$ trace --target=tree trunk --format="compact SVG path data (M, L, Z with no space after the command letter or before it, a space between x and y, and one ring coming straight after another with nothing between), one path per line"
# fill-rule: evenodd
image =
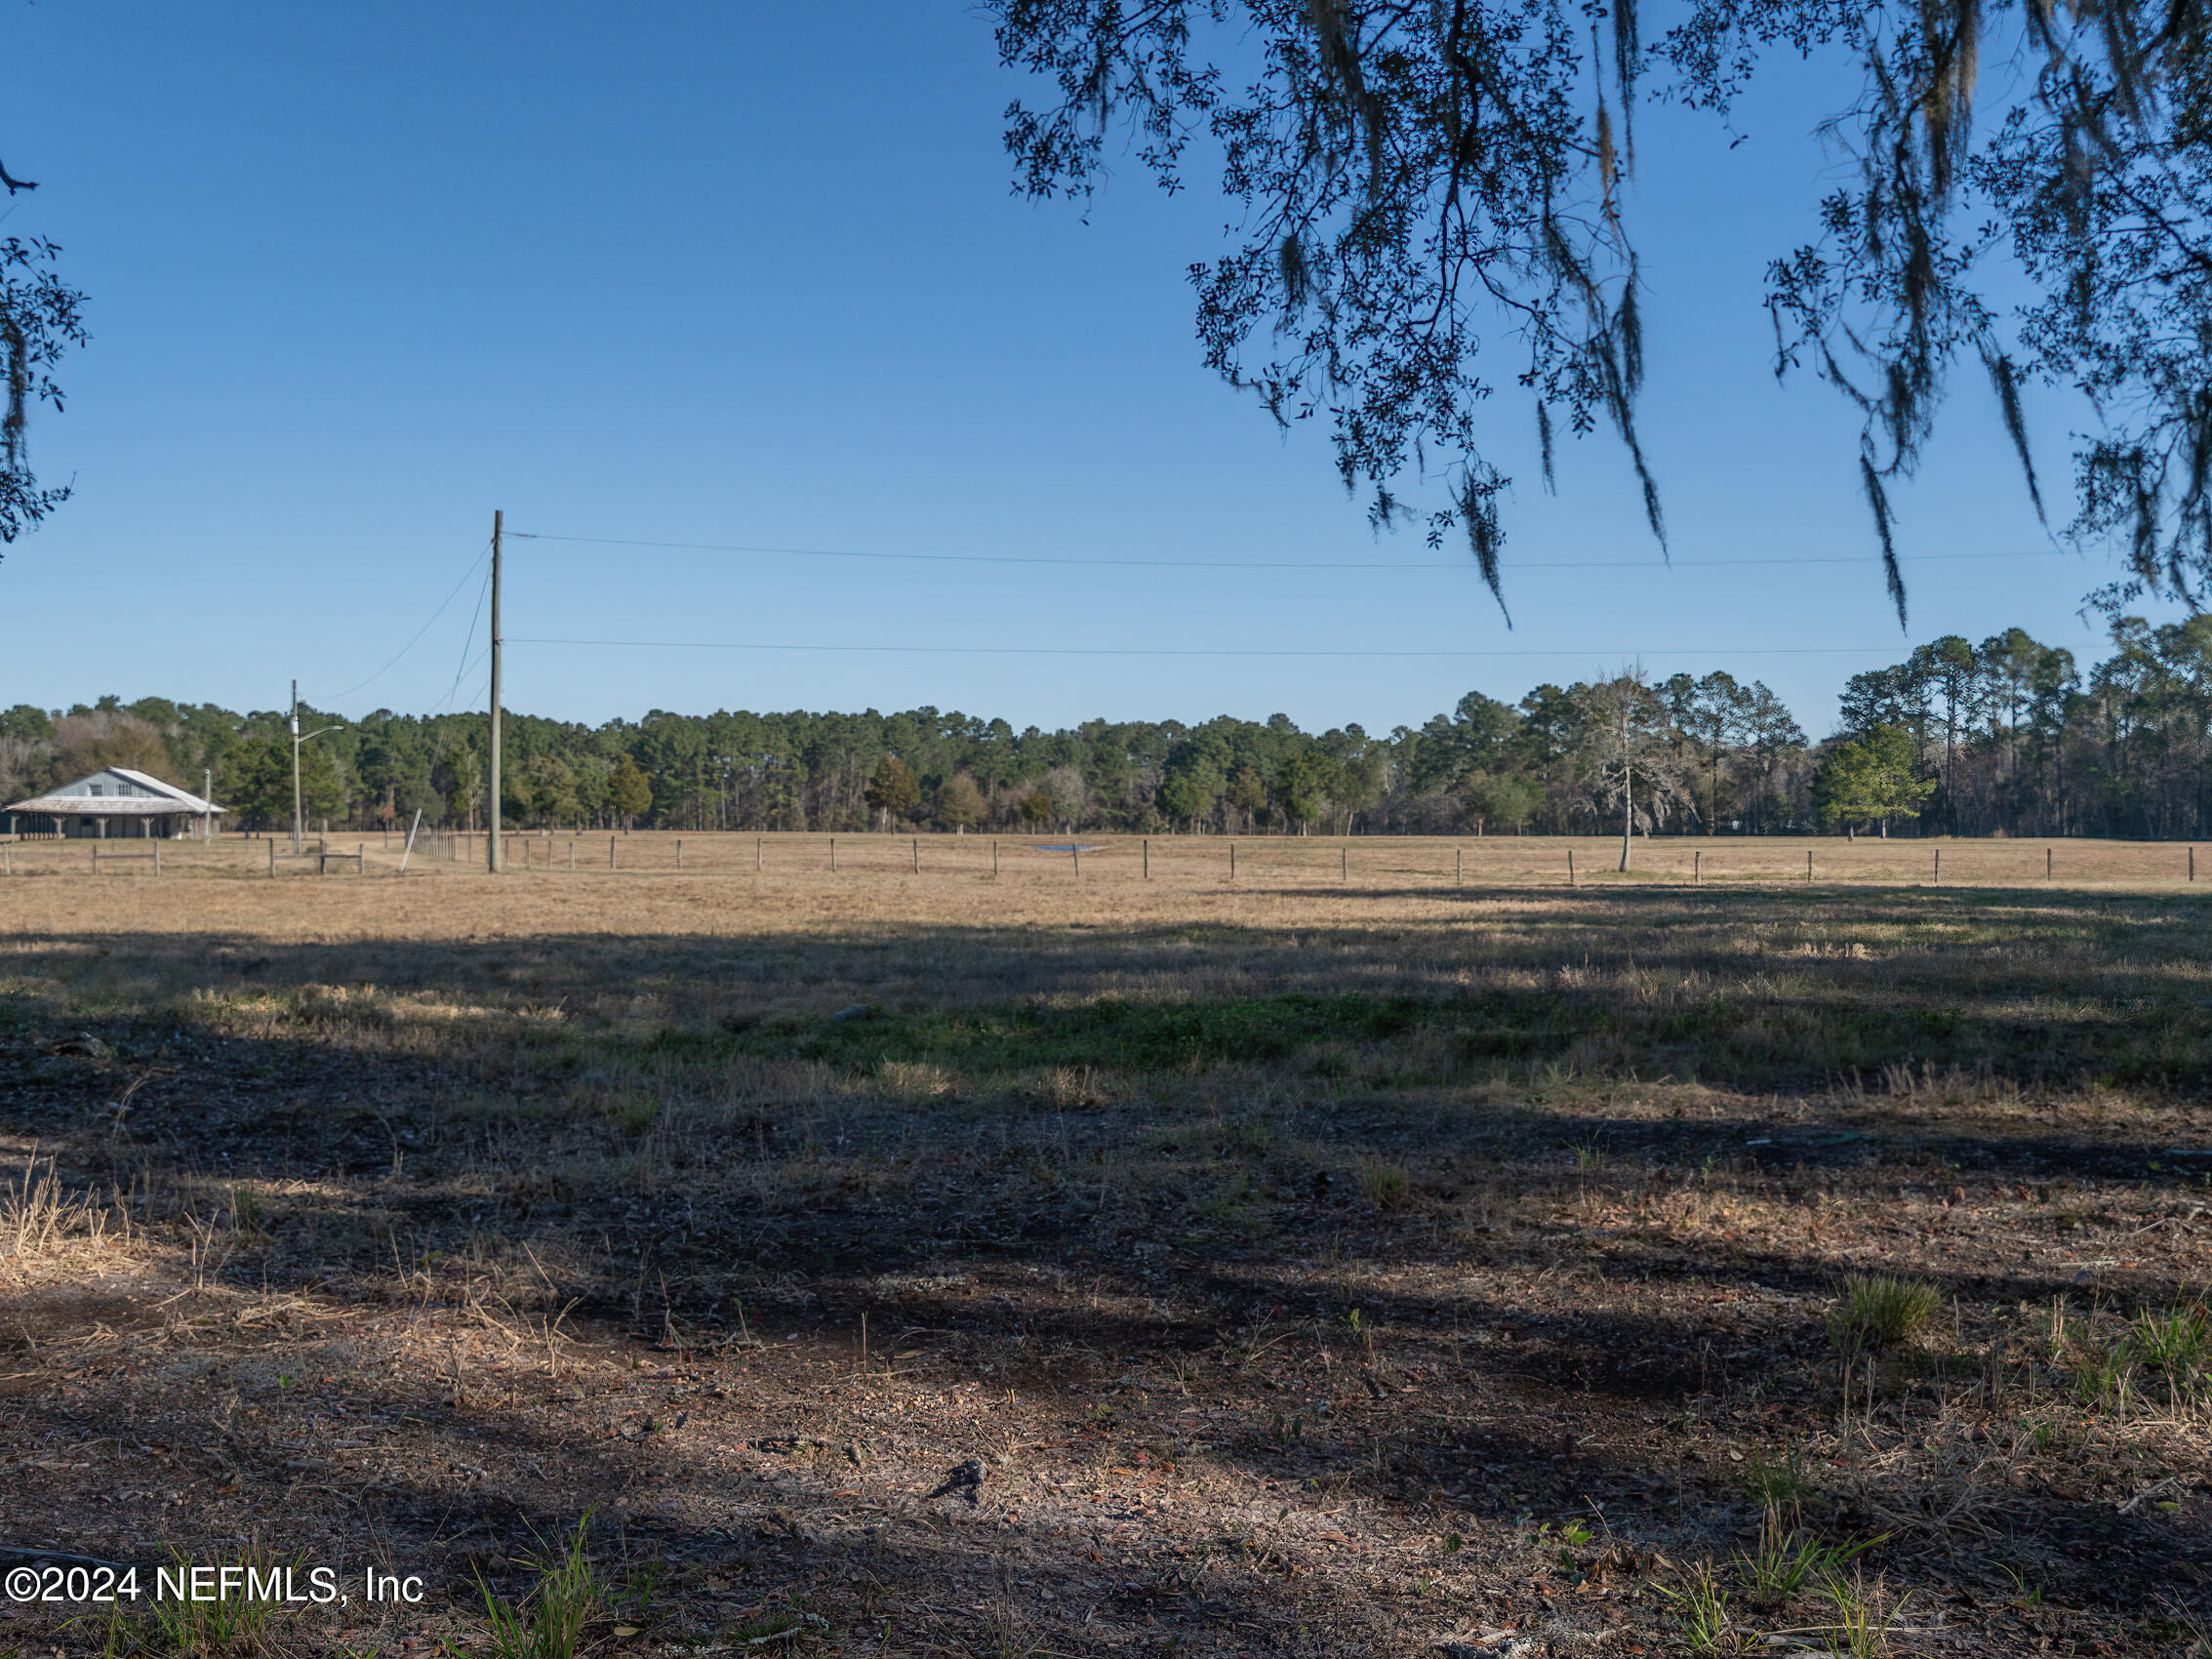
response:
M1632 802L1632 765L1625 768L1623 841L1619 868L1622 872L1627 872L1630 870L1631 854L1633 807Z

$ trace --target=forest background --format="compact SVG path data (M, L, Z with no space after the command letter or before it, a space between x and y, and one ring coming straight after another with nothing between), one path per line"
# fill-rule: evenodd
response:
M1261 723L1223 715L1200 723L1090 721L1054 732L941 710L683 714L659 710L595 726L507 714L503 815L515 828L849 830L897 828L1392 834L1620 831L1625 811L1645 833L1801 833L1812 828L1930 833L2201 837L2212 831L2212 617L2159 627L2125 615L2111 624L2111 655L2088 668L2014 627L1979 643L1948 635L1846 683L1832 735L1816 743L1767 686L1718 671L1655 680L1634 668L1571 685L1540 684L1514 705L1472 691L1451 711L1379 737L1352 725L1310 734L1280 714ZM247 830L288 824L293 806L288 712L110 697L62 710L20 705L0 715L0 796L12 801L107 765L129 766L214 795ZM302 708L302 784L307 818L341 827L478 827L485 811L486 722L481 712L417 716L379 710L356 720Z

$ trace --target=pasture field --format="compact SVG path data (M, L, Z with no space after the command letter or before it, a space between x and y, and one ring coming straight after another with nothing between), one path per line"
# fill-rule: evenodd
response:
M1164 838L1093 837L1081 862L1003 838L927 836L823 836L690 835L581 836L535 837L505 876L346 832L365 871L286 860L235 835L92 872L86 842L15 843L0 893L0 1545L154 1566L180 1559L339 1570L343 1603L0 1603L0 1654L892 1655L2093 1654L2212 1653L2212 894L2170 842L1640 841L1627 878L1610 841L1237 838ZM421 1601L365 1595L368 1569L422 1581Z

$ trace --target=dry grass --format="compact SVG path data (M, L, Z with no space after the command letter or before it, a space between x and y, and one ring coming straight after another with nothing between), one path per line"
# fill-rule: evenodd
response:
M68 873L80 846L20 846L0 973L0 1396L21 1454L5 1538L119 1558L296 1558L426 1574L426 1603L278 1612L266 1639L290 1649L533 1642L545 1538L595 1594L558 1638L579 1653L680 1641L814 1652L1199 1652L1628 1651L1818 1630L1838 1646L2151 1651L2201 1619L2212 1044L2212 920L2161 849L2061 847L2083 871L2046 889L2037 846L1946 845L1944 889L1906 884L1930 843L1820 843L1859 879L1790 884L1786 846L1639 847L1652 875L1540 885L1561 842L1468 842L1457 888L1447 843L1354 841L1341 885L1336 842L1240 842L1236 886L1213 838L1068 861L974 838L897 839L798 837L716 838L633 837L668 870L265 879L234 842L140 875ZM1839 1289L1911 1280L1910 1340L1830 1342ZM0 1647L78 1640L45 1612L0 1614ZM1665 867L1694 851L1741 879L1690 889Z

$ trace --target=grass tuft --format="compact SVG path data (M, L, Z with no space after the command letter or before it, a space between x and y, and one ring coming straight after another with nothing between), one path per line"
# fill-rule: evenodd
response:
M1362 1164L1359 1171L1359 1187L1369 1202L1381 1210L1396 1210L1409 1202L1412 1194L1411 1175L1402 1164L1382 1160L1371 1160Z
M2138 1316L2131 1328L2131 1346L2140 1364L2162 1373L2173 1382L2192 1380L2203 1367L2212 1327L2205 1308L2199 1304L2186 1304L2161 1312L2146 1312Z
M1742 1644L1728 1611L1730 1597L1716 1579L1709 1563L1700 1563L1688 1584L1679 1589L1659 1586L1660 1593L1674 1605L1685 1652L1698 1657L1737 1653Z
M611 1591L587 1558L586 1519L580 1519L573 1535L554 1552L527 1561L540 1575L537 1583L519 1604L503 1603L479 1575L477 1583L486 1607L486 1632L491 1659L578 1659L585 1630L607 1604Z
M1836 1622L1830 1628L1836 1651L1853 1659L1882 1659L1890 1650L1889 1640L1895 1614L1903 1609L1903 1597L1892 1606L1884 1585L1878 1577L1870 1587L1859 1571L1846 1580L1839 1572L1826 1576L1820 1589L1833 1610Z
M1903 1347L1932 1322L1941 1308L1941 1294L1932 1282L1885 1275L1853 1275L1846 1279L1842 1295L1828 1315L1829 1334L1835 1349L1846 1356Z
M1757 1544L1749 1554L1737 1556L1735 1565L1747 1601L1762 1610L1778 1606L1809 1586L1823 1586L1834 1579L1855 1557L1881 1540L1870 1538L1848 1546L1830 1545L1797 1529L1784 1526L1780 1513L1770 1508L1765 1516Z

